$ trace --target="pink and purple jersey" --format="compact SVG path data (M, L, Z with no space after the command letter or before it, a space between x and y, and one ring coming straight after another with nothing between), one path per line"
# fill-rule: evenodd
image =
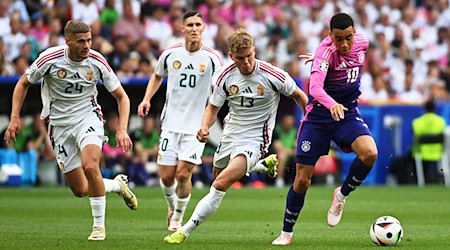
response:
M365 56L369 43L368 39L363 34L355 33L353 45L348 55L340 55L330 36L322 40L315 52L311 73L309 91L310 99L312 100L310 104L312 109L312 105L319 103L330 109L334 104L339 103L348 108L352 108L357 106L357 99L361 93L359 89L360 85L361 71L365 60Z

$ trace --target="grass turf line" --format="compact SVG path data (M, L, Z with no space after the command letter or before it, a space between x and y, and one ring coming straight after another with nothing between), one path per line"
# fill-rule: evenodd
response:
M91 231L92 221L88 198L75 198L68 188L0 188L0 249L169 249L279 249L270 242L277 237L281 229L287 188L279 189L270 187L262 190L247 188L228 191L218 211L198 228L183 245L172 246L163 242L164 236L168 234L165 218L167 209L160 188L138 188L134 190L139 199L139 208L135 211L128 209L121 198L114 194L108 194L107 199L106 222L107 239L103 242L88 242L87 237ZM331 201L333 187L312 186L306 195L306 202L296 226L292 247L306 249L374 249L375 245L370 240L369 227L376 218L383 215L393 215L401 221L405 233L402 241L397 247L405 249L446 249L450 240L450 189L439 186L428 186L420 188L414 186L394 187L378 187L362 186L349 197L341 223L336 228L329 228L326 224L326 214ZM210 189L194 189L184 220L189 218L196 204Z

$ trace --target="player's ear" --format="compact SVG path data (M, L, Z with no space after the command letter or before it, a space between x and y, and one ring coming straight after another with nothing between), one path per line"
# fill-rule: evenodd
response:
M234 62L234 57L232 53L230 52L228 52L228 54L231 60L232 59Z

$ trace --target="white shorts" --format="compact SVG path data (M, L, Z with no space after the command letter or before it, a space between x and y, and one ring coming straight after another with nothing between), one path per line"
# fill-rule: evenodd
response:
M176 166L179 160L181 160L192 163L198 165L202 163L201 159L205 145L205 144L198 141L195 135L177 133L163 130L160 135L158 156L157 163L159 165Z
M81 122L72 126L50 126L49 132L49 136L52 143L58 165L63 173L67 173L81 166L81 152L84 147L89 144L93 144L102 148L102 144L107 141L107 137L104 134L104 130L103 123L93 111L92 114L88 114Z
M226 139L222 138L222 139L218 146L214 155L214 166L218 168L224 168L228 166L229 161L235 157L240 154L245 155L247 160L247 173L254 167L261 157L261 144L258 142L254 142L238 143L235 141L230 139Z

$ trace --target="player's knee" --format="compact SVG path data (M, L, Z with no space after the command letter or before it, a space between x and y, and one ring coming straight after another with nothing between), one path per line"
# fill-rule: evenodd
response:
M75 187L71 187L71 189L73 193L76 197L83 197L87 195L87 189L77 187L73 188Z
M308 189L311 184L311 179L306 176L302 176L304 175L300 176L297 176L294 181L294 191L297 193L304 193Z
M169 187L174 185L175 183L175 178L173 176L163 175L165 176L160 176L161 182L162 182L164 186Z
M184 183L189 181L191 177L191 173L188 171L181 171L177 172L176 178L179 184L180 183Z
M97 165L93 164L88 164L83 167L85 175L89 179L93 178L97 175L100 174L100 171Z
M378 154L377 150L368 150L362 154L360 158L363 163L368 166L372 166L376 160L378 156Z

